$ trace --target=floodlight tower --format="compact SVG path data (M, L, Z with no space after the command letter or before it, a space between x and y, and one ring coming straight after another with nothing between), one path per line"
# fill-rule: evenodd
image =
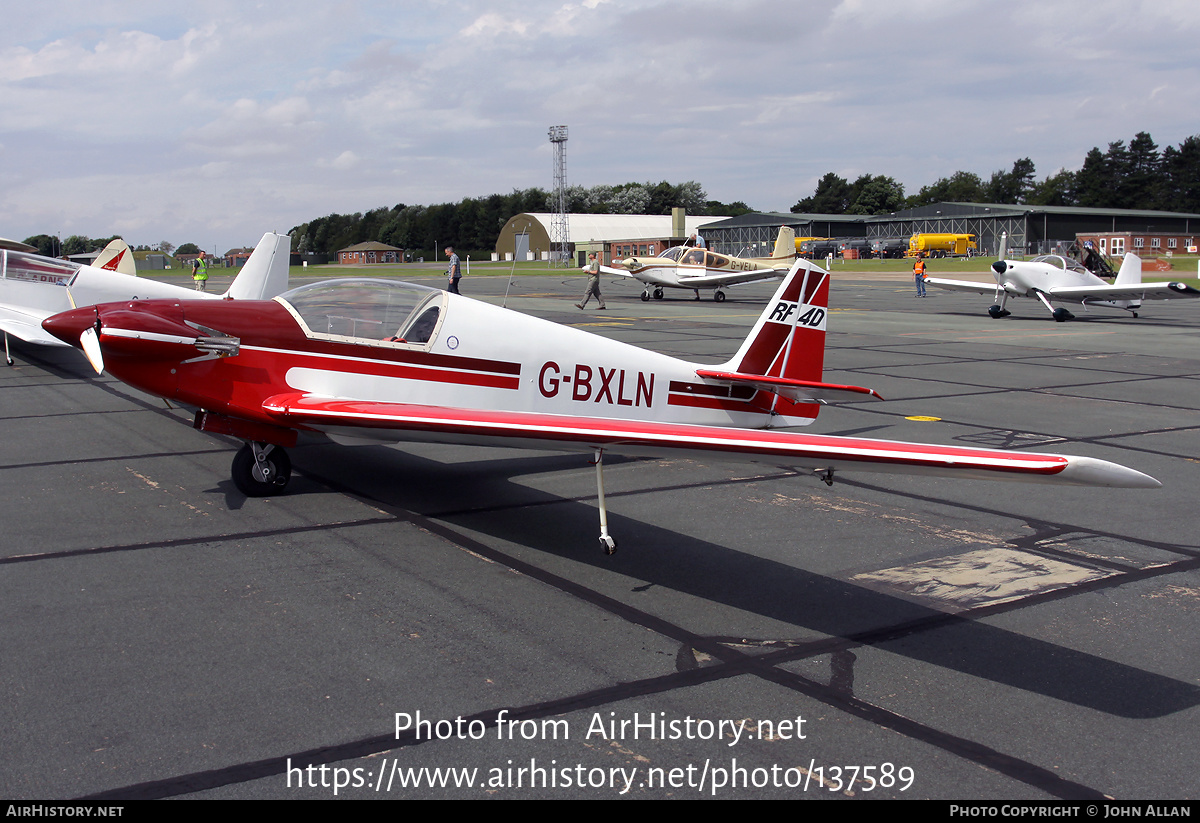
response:
M566 166L565 145L568 138L568 127L563 125L549 127L549 140L554 146L554 210L551 229L551 257L552 265L569 265L570 250L569 225L567 212L566 183Z

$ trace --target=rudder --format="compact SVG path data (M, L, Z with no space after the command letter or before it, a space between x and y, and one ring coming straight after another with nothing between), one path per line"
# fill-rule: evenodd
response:
M829 273L802 258L792 268L734 358L726 365L730 370L741 373L820 382L822 377L829 292Z

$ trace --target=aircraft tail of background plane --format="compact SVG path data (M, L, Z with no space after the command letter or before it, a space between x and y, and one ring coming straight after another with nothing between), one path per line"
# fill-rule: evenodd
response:
M90 265L95 268L117 272L132 276L137 276L133 253L123 239L115 237L101 252L97 258Z
M1127 252L1124 258L1113 285L1119 286L1140 285L1142 282L1142 269L1141 260L1137 255L1132 252Z
M262 238L240 272L223 296L240 300L261 300L270 299L287 290L290 261L290 236L267 232Z
M795 243L795 231L791 227L785 226L781 226L778 234L773 253L773 258L780 259L792 259L796 257L797 251Z

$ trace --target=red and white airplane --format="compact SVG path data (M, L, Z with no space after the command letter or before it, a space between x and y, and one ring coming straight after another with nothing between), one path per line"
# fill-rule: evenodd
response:
M299 430L325 433L341 443L420 441L585 451L595 454L602 546L610 554L616 545L607 528L601 460L606 452L639 456L685 455L807 468L831 485L836 472L861 470L1139 488L1161 485L1145 474L1099 459L803 434L773 429L812 423L823 401L879 399L870 389L821 382L830 275L807 260L797 261L735 356L721 367L698 365L439 290L396 281L356 279L326 281L294 289L269 301L137 300L78 309L47 319L43 326L55 336L88 352L94 366L144 391L198 408L194 427L246 440L233 462L233 480L246 495L262 496L283 491L291 471L285 448L295 445Z
M13 249L0 249L0 331L3 335L6 361L13 364L9 351L9 335L36 345L62 346L61 340L44 333L42 320L71 308L126 299L151 298L171 298L184 300L249 299L268 299L286 290L289 272L290 236L266 233L227 291L222 294L201 292L173 284L135 276L132 254L123 240L114 240L91 265L86 266Z

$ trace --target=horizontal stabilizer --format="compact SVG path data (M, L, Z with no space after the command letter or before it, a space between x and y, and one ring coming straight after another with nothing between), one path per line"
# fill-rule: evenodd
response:
M769 391L787 398L794 402L820 403L871 400L882 400L881 396L873 390L868 388L770 376L718 371L707 369L697 369L696 374L702 378L749 386L759 390Z

